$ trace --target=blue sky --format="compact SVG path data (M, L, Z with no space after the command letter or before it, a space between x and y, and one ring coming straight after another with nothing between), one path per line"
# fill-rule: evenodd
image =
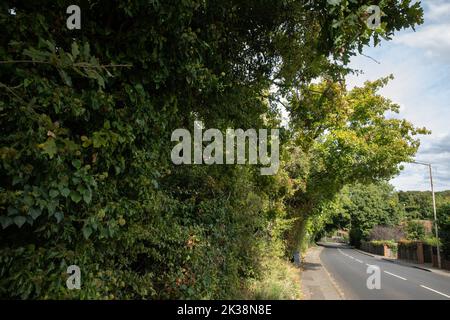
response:
M421 136L422 143L415 160L432 163L436 190L450 190L450 0L427 0L421 2L425 12L425 23L416 28L416 32L409 30L398 32L392 41L384 42L376 48L367 48L363 53L375 59L380 63L363 56L354 57L351 63L352 67L363 71L363 75L347 77L347 87L360 86L365 80L374 80L392 73L395 78L388 86L381 91L382 94L401 106L399 116L413 122L416 126L425 127L433 132L430 136ZM427 167L418 165L405 164L405 170L390 182L399 190L430 190Z

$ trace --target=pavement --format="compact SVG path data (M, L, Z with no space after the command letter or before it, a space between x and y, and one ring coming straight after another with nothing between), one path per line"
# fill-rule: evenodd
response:
M308 250L305 258L302 277L302 284L304 299L325 300L347 299L353 300L450 300L450 278L447 274L443 274L389 261L363 253L349 246L335 243L323 243L318 247ZM380 289L370 289L367 285L368 279L371 275L369 266L378 266L380 271Z
M325 248L320 246L318 247L313 247L308 250L302 262L301 286L304 300L340 300L344 299L343 293L339 288L333 278L329 274L320 261L320 255Z
M387 261L392 263L396 263L402 265L415 268L424 270L429 272L433 272L439 274L443 276L450 277L450 271L446 270L440 269L433 267L431 263L419 264L393 258L385 257L383 256L370 253L354 248L357 251L363 254L379 259Z

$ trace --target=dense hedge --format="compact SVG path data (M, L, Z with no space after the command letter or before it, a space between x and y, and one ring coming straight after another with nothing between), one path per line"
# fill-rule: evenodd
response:
M268 87L267 77L273 62L269 56L266 62L252 63L247 58L271 45L262 37L280 23L283 7L275 2L270 4L272 21L250 4L237 15L230 1L206 6L203 1L163 2L134 1L115 5L107 1L81 1L82 30L66 30L66 1L3 3L0 19L5 37L1 38L0 60L13 62L2 65L0 76L2 89L0 105L1 121L0 221L2 225L0 256L0 297L41 298L216 298L238 297L246 279L257 276L263 255L283 255L283 247L280 236L284 227L282 201L286 184L283 177L260 177L258 168L238 166L201 167L174 167L169 156L173 144L169 139L174 128L192 129L193 121L200 119L210 128L257 128L268 126L274 117L268 114L268 103L261 98L261 90ZM65 286L66 268L72 263L81 267L83 290L68 291ZM242 23L259 24L248 17L262 22L261 37L255 38Z
M442 246L443 255L445 259L450 260L450 205L446 205L441 207L440 207L437 214L438 214L439 238L441 242Z
M144 0L117 5L103 1L82 4L82 30L69 31L65 27L65 1L42 2L15 3L15 14L10 14L3 3L1 15L2 27L8 38L2 38L0 60L18 60L31 59L42 63L10 63L2 66L1 81L8 84L0 102L1 122L1 175L0 202L2 227L0 257L0 297L41 298L62 298L78 296L82 298L209 298L234 296L243 284L241 280L257 272L259 256L271 238L264 230L277 219L276 213L269 221L263 213L268 212L269 193L274 192L269 179L254 181L254 171L242 167L200 168L173 168L168 155L172 146L170 136L173 129L181 127L191 128L194 119L199 117L212 126L257 124L254 119L267 108L255 96L251 85L231 90L230 84L236 82L227 53L220 54L222 30L215 29L214 18L205 15L193 17L201 8L200 2L187 1L174 5L165 2L148 5ZM66 269L71 263L81 267L83 290L68 291L65 286ZM217 114L225 102L235 104L234 115ZM131 65L118 67L102 66L110 64ZM200 19L211 19L200 26ZM243 117L243 103L248 107Z

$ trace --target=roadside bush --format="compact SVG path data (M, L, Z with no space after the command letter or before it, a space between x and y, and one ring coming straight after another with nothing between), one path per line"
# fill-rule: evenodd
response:
M361 245L362 240L363 242L363 232L360 230L355 228L351 228L353 229L350 229L349 234L350 243L351 245L359 248Z
M442 245L441 241L436 238L437 237L429 236L430 237L426 237L422 240L423 242L424 243L431 246L435 246L435 248L438 244L438 242L441 246Z
M426 235L425 228L421 222L412 220L413 221L408 221L408 222L406 226L406 236L408 240L420 240L424 239Z
M300 270L286 260L280 259L271 259L264 262L267 267L259 279L250 281L248 292L243 296L247 299L255 300L299 300L301 297L301 290L300 286L301 282L300 275Z
M281 176L262 177L255 166L175 166L170 161L171 134L175 128L192 128L193 120L201 120L211 128L262 128L275 119L260 94L268 84L258 80L270 66L248 66L246 57L255 57L252 48L260 37L241 33L242 15L224 15L220 5L207 7L202 1L184 1L177 4L134 0L119 4L108 1L89 1L82 4L82 31L68 30L65 26L66 1L15 2L13 9L6 1L0 4L0 21L5 37L0 38L0 61L11 61L0 68L0 224L0 298L45 299L94 299L237 298L246 280L256 277L262 270L261 260L264 255L281 256L285 250L282 240L284 210L282 202L288 188ZM66 290L67 267L74 264L81 268L83 290ZM238 25L235 35L216 27ZM285 14L276 2L271 2L274 12ZM270 34L272 23L261 34ZM247 73L259 78L244 79Z
M447 260L450 260L450 204L440 208L438 213L439 225L439 235L442 246L443 253Z
M398 250L398 243L392 240L374 240L369 242L372 243L370 244L377 246L382 246L386 245L392 252L394 255L395 256L397 254Z

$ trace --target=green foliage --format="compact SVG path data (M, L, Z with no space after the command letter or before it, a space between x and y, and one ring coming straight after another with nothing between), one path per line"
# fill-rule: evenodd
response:
M438 244L441 245L442 245L441 241L435 237L433 236L429 236L427 237L426 237L422 240L425 244L436 247Z
M443 253L447 260L450 260L450 204L443 206L439 209L438 213L439 234L439 238L441 242L442 246Z
M298 300L301 298L300 281L300 271L290 263L282 259L277 258L262 262L266 265L265 271L259 279L252 280L247 291L244 295L245 299L258 300Z
M408 221L406 227L406 231L407 239L410 240L422 240L425 238L426 234L425 228L423 224L419 221L417 221L411 220L413 221Z
M432 196L431 191L399 191L399 201L404 205L407 216L411 219L434 219L433 214L432 200ZM438 209L442 207L450 205L450 191L435 192L436 206Z
M398 200L391 198L392 190L385 186L370 186L365 189L364 185L390 179L401 171L399 163L409 161L419 148L419 140L414 136L429 133L425 128L417 128L410 122L385 116L387 112L398 112L399 106L378 94L379 90L388 83L390 77L371 82L366 82L363 87L356 87L348 92L343 84L326 80L320 83L302 87L304 93L300 96L293 94L290 98L291 125L294 131L294 153L304 155L308 164L298 171L294 165L286 168L292 177L301 183L294 195L292 215L299 214L309 216L323 212L328 202L333 200L344 186L359 183L350 187L349 194L365 212L359 218L355 218L355 226L349 236L357 241L367 237L367 232L376 224L385 224L390 225L389 216L397 217ZM347 209L358 215L359 209L356 207ZM365 197L360 192L367 194L368 201L355 199ZM375 209L371 210L371 204ZM291 246L297 246L294 242Z
M369 242L371 243L370 244L374 246L381 247L387 246L391 251L394 257L395 255L396 257L398 250L398 245L396 241L390 240L373 240Z
M368 240L375 227L379 226L392 227L397 226L404 217L404 212L402 207L398 201L397 195L394 191L392 186L385 182L381 182L367 185L359 184L359 183L347 186L342 190L339 196L335 198L333 207L328 206L330 211L329 215L333 217L329 223L330 226L334 226L336 221L341 221L344 216L346 223L345 227L349 228L350 243L355 246L359 246L362 240ZM338 210L331 210L334 206ZM379 239L382 240L395 240L393 239Z
M394 226L398 225L402 219L404 214L395 194L392 187L385 182L380 184L366 186L358 185L349 188L350 196L352 203L348 207L351 217L350 242L358 247L360 239L366 239L373 227L377 225Z
M374 240L370 241L370 243L376 246L381 246L385 245L389 247L390 248L396 248L397 246L397 242L390 240Z
M6 36L0 38L0 224L0 298L67 299L236 298L248 280L257 278L267 267L261 261L267 257L280 257L285 250L284 235L290 240L289 229L294 225L305 231L308 219L325 199L330 199L347 183L361 180L370 181L389 177L398 172L397 164L415 154L419 142L412 136L425 131L414 128L408 121L384 118L384 113L397 107L375 92L388 80L380 80L349 92L338 83L349 71L343 64L373 39L391 36L396 30L422 23L422 9L405 0L383 7L387 14L386 22L379 31L366 28L363 11L370 1L332 3L303 1L211 1L189 0L180 2L135 0L117 3L104 0L81 1L82 30L67 30L65 24L67 0L48 1L5 1L0 4L0 26ZM260 177L258 168L251 166L175 166L170 162L171 134L175 128L190 128L194 120L202 120L206 127L223 129L279 127L278 103L283 96L288 100L293 127L282 131L282 167L276 176ZM65 286L67 265L79 265L82 272L82 290L68 291ZM303 90L322 90L321 94L306 94L299 98L293 92ZM310 85L312 80L320 77L328 80L318 85ZM274 83L278 89L276 94L267 93Z

